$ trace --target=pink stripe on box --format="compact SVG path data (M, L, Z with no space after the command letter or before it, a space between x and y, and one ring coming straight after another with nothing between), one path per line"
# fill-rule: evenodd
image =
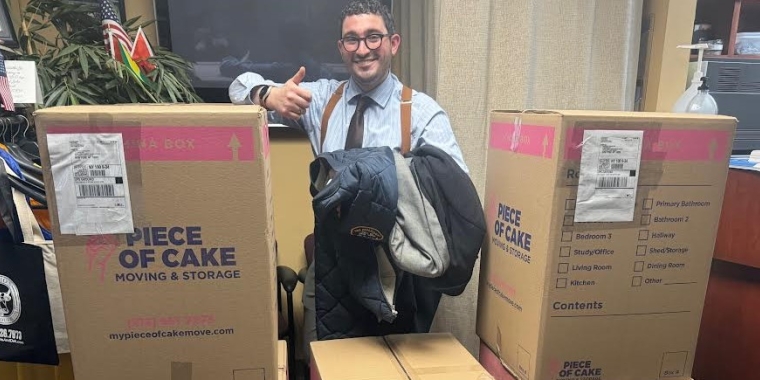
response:
M254 130L249 127L96 127L49 127L48 134L105 133L121 133L124 141L125 151L125 157L127 161L255 161Z
M731 148L731 132L720 130L688 129L644 129L644 140L642 148L642 160L671 161L726 161ZM578 146L583 141L584 128L570 128L567 133L564 156L567 160L580 160L582 148Z
M546 158L552 158L553 154L555 129L552 127L529 125L522 125L519 123L492 123L490 134L490 147L498 150L509 151L519 154L528 155Z

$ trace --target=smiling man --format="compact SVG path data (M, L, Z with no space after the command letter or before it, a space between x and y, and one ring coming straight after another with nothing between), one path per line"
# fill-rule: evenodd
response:
M268 109L270 122L279 123L305 131L309 137L314 155L344 149L387 146L400 151L402 146L402 91L405 87L391 71L391 61L401 45L401 36L396 33L393 19L388 9L377 0L354 0L347 4L341 13L341 33L337 48L350 75L349 80L344 82L323 79L312 82L303 82L306 73L303 67L289 80L283 84L272 82L255 73L248 72L237 77L229 88L230 100L236 104L258 104ZM448 153L464 171L468 171L446 113L432 98L423 93L411 90L410 149L425 145L433 145ZM309 342L316 338L315 316L314 265L310 265L303 294L304 312L304 351L309 354Z
M347 4L341 13L341 35L336 46L351 77L345 82L323 79L312 82L302 82L306 72L303 67L284 83L275 83L255 73L247 72L237 77L229 87L229 97L234 104L258 104L270 110L270 122L279 123L305 131L309 137L314 154L348 148L386 146L397 149L401 148L402 140L400 124L401 100L403 85L391 71L391 60L398 51L402 37L396 33L393 19L387 7L377 0L355 0ZM466 166L446 113L432 98L420 92L412 91L411 104L411 149L427 144L436 146L449 154L467 172ZM322 120L329 103L336 91L342 91L330 111L327 120ZM329 125L322 140L323 123ZM363 120L351 123L354 118Z

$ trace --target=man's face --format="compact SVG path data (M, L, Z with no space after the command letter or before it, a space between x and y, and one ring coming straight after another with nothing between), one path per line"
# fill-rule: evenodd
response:
M396 34L389 36L384 22L381 16L372 14L362 14L346 17L342 26L342 33L343 43L337 42L343 60L353 78L365 91L372 89L381 83L390 69L392 58L398 50L400 43L400 36ZM370 36L370 40L359 40L357 49L353 51L356 44L356 39L366 38ZM378 45L376 41L378 36L381 36ZM368 48L368 43L370 47L375 49Z

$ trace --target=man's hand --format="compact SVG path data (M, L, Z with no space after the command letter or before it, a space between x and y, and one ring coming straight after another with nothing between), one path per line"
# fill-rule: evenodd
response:
M303 115L310 104L312 97L311 92L304 88L299 87L299 85L305 77L305 68L301 67L298 72L281 87L273 87L269 95L266 100L266 105L268 109L273 110L277 112L284 117L295 120L299 119Z

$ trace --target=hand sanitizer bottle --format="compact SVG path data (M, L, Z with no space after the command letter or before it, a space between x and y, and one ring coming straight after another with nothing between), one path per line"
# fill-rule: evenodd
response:
M698 89L698 93L688 104L686 112L691 113L707 114L718 115L718 107L716 102L713 97L709 93L709 89L706 82L707 78L703 76L701 79L702 83Z

